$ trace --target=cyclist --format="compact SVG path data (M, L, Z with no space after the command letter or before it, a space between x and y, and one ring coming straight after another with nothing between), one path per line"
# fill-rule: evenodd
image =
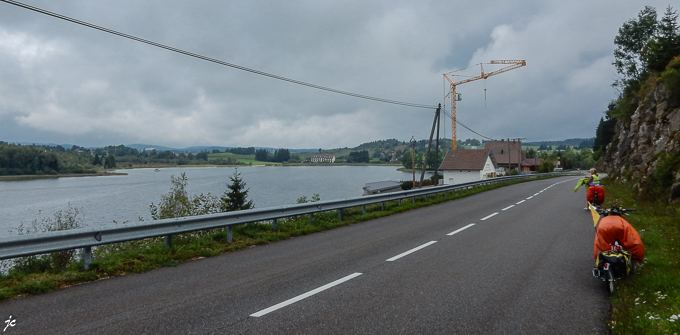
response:
M600 178L595 168L591 168L589 171L591 175L590 177L586 177L579 179L575 188L574 192L578 191L579 187L583 185L587 190L587 202L599 206L604 202L604 189L600 183ZM590 209L586 206L585 210Z

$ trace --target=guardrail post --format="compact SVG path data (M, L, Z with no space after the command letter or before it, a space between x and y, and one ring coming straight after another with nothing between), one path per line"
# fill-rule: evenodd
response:
M400 199L402 198L398 199L398 206L401 206L402 204L402 199Z
M343 216L342 209L338 209L337 211L339 219L342 220L343 220Z
M381 204L381 210L384 211L385 209L385 204L384 200Z
M360 206L362 207L362 215L365 215L366 213L366 209L365 205Z
M414 195L412 198L412 203L415 204L416 203L416 199Z
M312 222L314 221L313 213L311 213L309 214L310 222Z
M232 242L232 238L233 236L232 232L232 228L233 227L229 226L227 228L227 242Z
M90 269L91 261L92 263L92 250L90 246L89 246L82 248L82 261L83 269L88 270Z
M171 249L172 245L172 235L166 235L165 238L165 249L167 250Z
M272 228L273 230L277 230L277 220L275 217L272 221Z

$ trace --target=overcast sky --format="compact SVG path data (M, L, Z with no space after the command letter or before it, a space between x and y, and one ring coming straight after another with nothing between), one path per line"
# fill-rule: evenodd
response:
M443 74L490 60L526 60L526 67L457 86L464 99L456 104L458 120L480 134L493 138L526 138L531 141L594 137L598 121L616 93L610 85L616 78L613 62L614 39L620 26L649 4L662 16L669 1L602 0L548 1L511 0L475 1L324 1L96 0L24 0L26 4L134 36L221 61L316 85L378 98L425 105L443 104L450 113ZM0 2L0 140L97 146L142 143L182 148L197 145L274 147L279 148L323 148L354 147L365 142L393 138L404 140L429 138L434 110L377 102L306 87L186 56ZM451 137L451 119L443 116L440 137ZM458 125L458 139L482 138ZM473 76L481 74L478 65L460 73ZM487 72L500 67L484 66Z

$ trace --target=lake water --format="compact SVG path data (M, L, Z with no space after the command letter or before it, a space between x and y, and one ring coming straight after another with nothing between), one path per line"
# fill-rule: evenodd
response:
M68 209L69 204L81 210L80 216L89 227L114 222L137 221L140 216L146 221L151 221L149 206L171 190L171 176L178 176L185 171L188 181L187 191L191 194L209 193L221 197L235 170L233 167L178 167L174 168L164 168L157 172L152 169L137 169L116 171L128 173L124 176L84 177L0 182L0 236L6 236L21 224L27 225L36 220L47 217L52 218L55 212ZM237 168L249 191L248 198L252 200L256 208L294 204L299 197L306 196L309 200L315 194L319 194L321 200L345 199L361 196L363 192L362 188L366 183L390 180L412 180L412 173L398 171L396 166L318 166L272 167L255 166Z

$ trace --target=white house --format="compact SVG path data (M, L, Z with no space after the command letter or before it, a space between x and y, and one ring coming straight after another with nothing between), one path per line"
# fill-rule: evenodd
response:
M312 154L310 158L310 161L314 163L334 163L335 161L335 157L334 155L320 154Z
M468 182L481 180L496 177L496 171L498 165L491 150L486 149L460 150L452 150L448 152L440 166L443 176L443 182L446 184L458 184Z

